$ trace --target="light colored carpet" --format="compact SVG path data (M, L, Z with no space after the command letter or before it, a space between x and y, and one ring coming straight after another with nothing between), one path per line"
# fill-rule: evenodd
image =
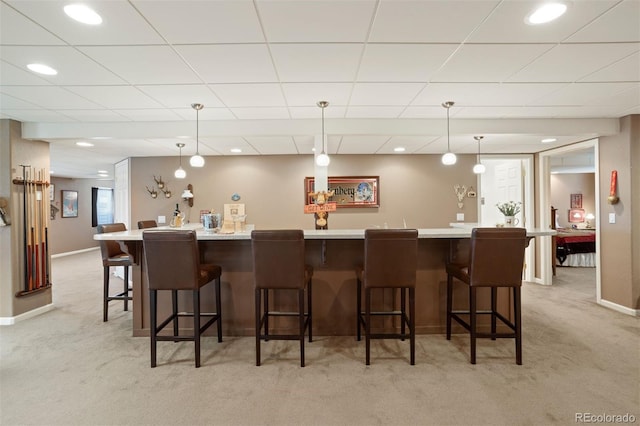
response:
M554 286L524 285L523 294L524 365L516 366L512 340L479 340L477 366L468 363L468 335L456 335L448 342L443 335L418 336L415 367L408 365L408 342L373 341L372 366L364 366L364 342L356 342L354 337L319 337L307 347L307 366L300 369L296 342L269 342L263 345L263 366L254 366L254 339L250 337L226 337L221 345L212 337L204 338L202 368L194 369L192 343L159 343L159 367L149 368L149 339L131 337L131 315L114 306L108 323L101 322L101 260L97 251L52 260L55 310L35 318L0 328L0 424L5 425L393 425L511 425L575 424L576 413L619 415L629 413L640 419L640 334L638 320L596 305L593 270L581 271L577 268L559 268Z

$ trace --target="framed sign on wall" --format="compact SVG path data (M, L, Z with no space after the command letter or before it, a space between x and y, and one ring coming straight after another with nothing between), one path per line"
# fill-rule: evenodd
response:
M346 176L344 177L328 177L328 190L335 192L328 200L328 202L335 202L338 208L376 208L380 206L379 189L379 176ZM313 204L313 198L310 194L315 192L314 187L315 179L312 177L306 177L304 183L305 205Z

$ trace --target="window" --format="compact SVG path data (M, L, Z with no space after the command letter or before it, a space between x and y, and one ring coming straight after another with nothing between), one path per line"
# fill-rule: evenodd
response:
M114 219L114 197L112 188L104 188L92 187L92 227L95 227L99 225L113 223Z

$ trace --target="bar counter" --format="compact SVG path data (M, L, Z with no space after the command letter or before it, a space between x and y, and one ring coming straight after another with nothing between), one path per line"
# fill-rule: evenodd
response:
M313 335L356 335L356 290L355 267L363 263L364 245L364 229L332 229L328 230L304 230L306 245L306 262L314 267L313 286ZM223 334L230 336L246 336L254 334L254 301L251 240L250 232L229 234L205 232L200 224L189 224L180 229L195 229L203 262L219 264L222 268L222 304ZM466 250L471 233L471 228L433 228L419 229L417 285L416 292L416 334L444 333L446 300L446 283L445 260L460 250ZM133 283L133 336L148 336L149 320L148 306L149 298L142 244L142 230L130 230L116 233L95 234L94 240L116 240L135 258L131 276ZM374 296L374 304L385 309L396 306L396 292L386 288ZM214 310L213 286L209 285L202 289L202 312ZM160 294L159 299L159 310L161 315L167 314L170 306L170 294ZM271 298L283 309L294 303L293 295L283 295ZM552 235L555 231L542 229L529 229L526 234L532 238ZM456 288L455 300L464 302L467 293L461 285ZM180 302L186 308L190 302L190 295L185 293ZM152 229L174 229L167 226ZM505 299L504 308L508 306Z

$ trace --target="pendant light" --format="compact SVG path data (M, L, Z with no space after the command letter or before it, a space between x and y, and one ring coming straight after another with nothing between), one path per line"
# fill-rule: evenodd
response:
M442 105L447 111L447 152L443 155L441 160L444 165L452 165L456 163L457 159L456 155L450 151L450 142L449 119L449 109L454 105L454 101L446 101Z
M321 108L322 112L322 153L316 156L316 165L321 166L327 167L330 163L330 157L326 154L325 149L325 144L324 121L324 110L330 103L326 101L317 101L317 106Z
M175 178L180 179L184 179L186 176L186 171L182 168L181 163L181 152L182 148L186 145L183 143L176 143L176 145L179 149L180 150L179 163L179 168L175 170L174 174Z
M476 174L481 174L485 172L486 168L483 164L481 164L480 143L483 138L483 136L474 136L474 138L477 142L478 148L478 153L477 162L474 166L472 171Z
M196 129L196 153L190 159L190 165L193 167L203 167L205 162L203 157L199 153L199 110L203 109L204 105L199 103L195 103L191 105L193 109L195 109L197 114Z

